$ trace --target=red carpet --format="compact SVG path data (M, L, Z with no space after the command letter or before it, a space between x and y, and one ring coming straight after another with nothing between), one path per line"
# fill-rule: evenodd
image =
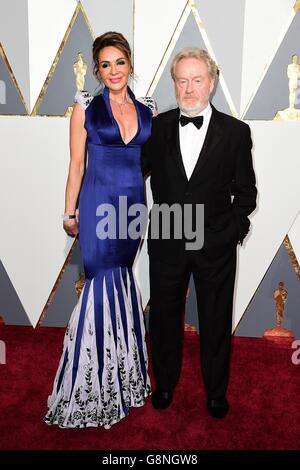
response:
M123 450L128 449L165 450L226 449L295 449L300 448L300 366L293 365L291 361L292 350L287 347L279 347L262 339L252 339L234 338L232 356L231 379L228 397L231 407L230 412L225 420L217 421L206 415L205 397L200 374L198 337L186 336L185 343L182 377L176 389L172 406L163 412L153 411L150 400L142 409L132 409L129 416L108 430L98 428L79 430L64 430L44 424L43 417L46 411L46 400L51 389L61 350L64 330L56 328L37 328L0 326L0 339L6 342L7 365L0 365L0 449L90 449Z

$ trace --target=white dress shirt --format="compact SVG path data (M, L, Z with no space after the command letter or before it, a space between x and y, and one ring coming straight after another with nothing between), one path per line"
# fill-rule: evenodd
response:
M212 109L210 103L208 103L207 107L200 113L196 116L203 116L203 124L199 130L193 123L189 123L183 127L179 121L179 136L181 153L184 167L188 179L190 179L200 154L206 135L212 112ZM186 115L183 111L180 115Z

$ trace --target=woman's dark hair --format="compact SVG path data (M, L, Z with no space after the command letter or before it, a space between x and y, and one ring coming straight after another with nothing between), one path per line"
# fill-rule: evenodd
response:
M100 81L101 79L99 75L99 60L98 62L99 53L103 48L108 47L115 47L119 49L123 52L129 63L130 70L130 74L133 74L133 67L131 57L131 50L128 42L122 34L117 32L110 31L103 34L95 39L93 45L93 63L94 61L93 69L93 73L96 78Z

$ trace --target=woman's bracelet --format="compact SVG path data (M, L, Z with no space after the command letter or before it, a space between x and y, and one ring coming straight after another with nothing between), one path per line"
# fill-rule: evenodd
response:
M76 215L74 214L68 214L66 213L62 215L63 221L69 220L71 219L75 219L76 217Z

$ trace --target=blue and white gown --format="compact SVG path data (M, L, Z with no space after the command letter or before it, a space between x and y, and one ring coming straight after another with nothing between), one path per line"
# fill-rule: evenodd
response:
M128 92L136 108L138 120L138 131L127 145L122 139L118 125L113 115L109 99L109 91L106 87L101 94L93 98L86 92L77 92L75 100L85 108L85 126L87 133L88 163L79 199L79 242L84 265L86 282L78 302L73 311L65 335L63 349L52 392L48 399L48 410L45 420L47 424L56 424L63 428L77 428L102 426L109 428L127 415L130 407L141 407L151 392L148 374L148 361L145 339L144 321L139 292L132 268L141 239L99 239L96 233L96 226L101 218L95 214L99 204L112 204L115 209L118 230L119 196L126 196L128 208L133 203L145 203L143 179L140 166L141 145L150 137L152 116L155 105L151 98L137 100L128 86ZM127 215L127 228L133 218Z

